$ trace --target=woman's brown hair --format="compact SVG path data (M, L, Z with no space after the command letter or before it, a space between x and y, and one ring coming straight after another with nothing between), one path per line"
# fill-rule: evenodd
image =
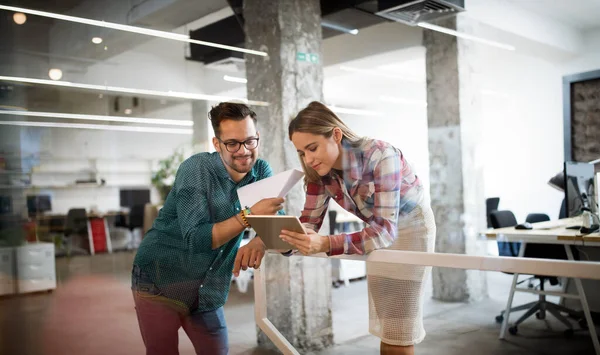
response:
M359 147L364 144L365 138L359 136L353 131L336 115L325 105L319 102L315 101L310 103L307 107L300 111L295 118L290 121L288 129L289 139L291 140L293 133L299 132L325 136L327 138L331 137L335 128L339 128L342 132L344 141L353 147ZM320 182L321 178L317 172L311 168L308 168L304 163L302 157L299 157L303 169L305 173L305 183L312 182Z

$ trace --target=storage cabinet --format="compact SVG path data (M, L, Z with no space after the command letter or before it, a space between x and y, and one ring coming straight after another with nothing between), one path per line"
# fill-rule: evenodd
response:
M16 262L16 273L17 293L23 293L56 289L56 279L54 249L54 244L50 243L35 243L29 244L15 248Z
M0 248L0 295L4 295L11 294L15 293L15 284L14 280L15 276L15 265L14 248Z

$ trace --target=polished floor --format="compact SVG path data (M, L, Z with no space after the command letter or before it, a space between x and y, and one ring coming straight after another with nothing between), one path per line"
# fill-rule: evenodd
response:
M130 272L133 253L119 252L114 254L57 259L58 288L53 292L0 298L0 355L109 354L144 354L144 349L137 325L129 284ZM529 319L520 327L518 336L508 336L505 341L498 340L499 325L495 323L494 317L505 305L511 276L499 273L488 273L489 298L477 303L446 303L433 300L428 292L425 303L425 327L428 335L416 350L417 354L444 354L448 355L483 354L540 354L556 355L594 354L588 332L578 331L568 340L563 335L563 326L549 316L546 320ZM354 281L349 286L333 289L333 323L335 346L317 354L378 354L379 340L368 333L367 289L365 281ZM274 354L278 352L256 346L256 328L253 318L253 292L251 283L246 293L239 292L234 285L226 307L226 316L229 328L231 354ZM194 354L193 349L183 330L180 334L180 354ZM534 296L520 293L515 299L515 304L531 301Z

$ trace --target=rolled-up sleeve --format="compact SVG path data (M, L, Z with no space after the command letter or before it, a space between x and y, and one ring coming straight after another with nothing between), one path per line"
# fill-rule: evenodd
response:
M331 247L329 255L350 254L365 254L377 249L389 247L397 237L397 227L399 212L402 177L401 157L392 149L377 152L372 155L368 165L373 169L374 189L374 203L368 226L361 231L330 236L330 243Z
M301 213L300 220L304 227L318 232L320 229L324 220L325 214L327 211L330 197L326 192L324 185L323 184L309 182L306 187L306 198L304 207Z

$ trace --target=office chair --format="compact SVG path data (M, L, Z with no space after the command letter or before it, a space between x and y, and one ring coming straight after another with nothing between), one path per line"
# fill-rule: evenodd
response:
M490 217L491 213L497 210L498 210L499 202L500 198L498 197L493 197L491 198L487 198L486 201L486 206L487 226L488 228L492 228L492 225Z
M546 319L546 310L567 327L564 334L568 337L572 336L574 332L572 324L560 313L565 312L574 318L579 318L579 313L557 304L547 301L544 286L547 280L558 283L557 278L543 275L533 275L534 278L539 280L538 300L522 305L510 308L509 313L518 311L527 310L512 326L508 328L510 334L515 335L518 333L518 325L523 322L535 313L537 319ZM558 259L567 259L566 253L561 245L541 244L529 243L524 251L523 257L535 258ZM491 213L491 221L494 228L503 228L518 225L514 214L510 211L496 211ZM503 256L518 257L521 243L498 242L499 254ZM528 222L533 223L551 219L546 215L540 214L530 214L528 217ZM496 316L496 322L501 323L504 321L504 317L505 311L501 311L500 315ZM511 289L511 293L522 290L515 286ZM525 280L518 282L517 285L530 279Z
M73 208L68 211L65 222L64 233L66 244L67 254L69 255L80 254L78 255L89 254L90 247L89 243L87 211L83 208Z
M143 228L144 224L144 213L145 205L143 204L139 204L137 205L133 205L130 210L129 215L129 229L132 231L137 228Z
M561 205L559 213L559 219L567 218L568 217L567 212L566 200L564 199L563 198Z

